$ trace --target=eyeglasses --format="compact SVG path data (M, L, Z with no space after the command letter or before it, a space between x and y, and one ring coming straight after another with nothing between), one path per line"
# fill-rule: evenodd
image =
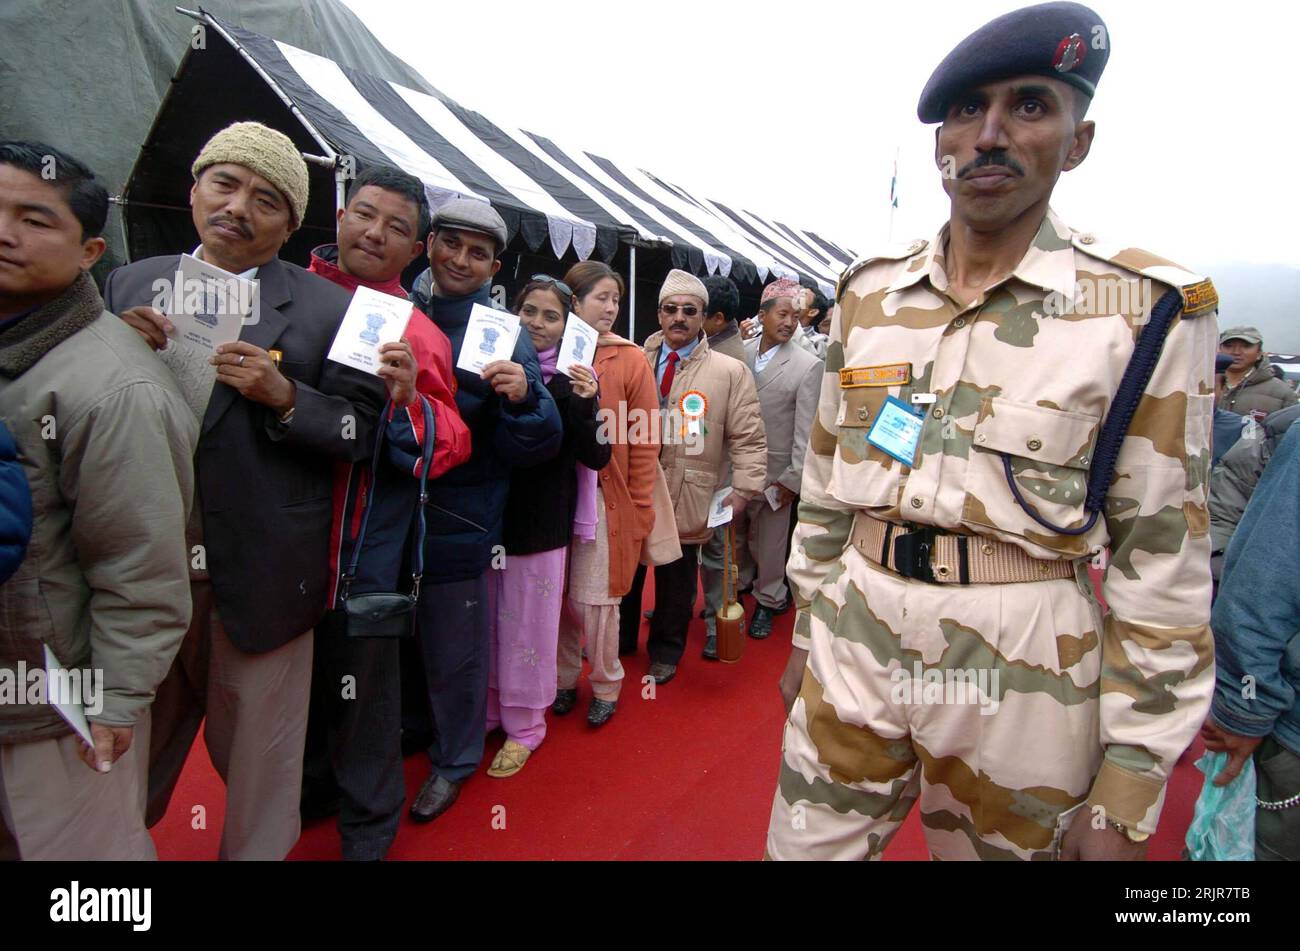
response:
M693 317L700 313L700 308L695 305L686 305L666 304L662 304L659 309L665 314L671 317L676 315L679 309L685 317Z
M564 282L545 274L535 274L531 277L530 281L544 282L552 285L567 297L572 297L573 293L569 286Z

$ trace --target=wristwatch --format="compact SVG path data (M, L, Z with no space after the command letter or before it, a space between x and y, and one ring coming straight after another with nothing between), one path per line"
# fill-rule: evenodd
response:
M1149 834L1133 830L1118 821L1113 819L1109 819L1109 824L1115 829L1123 834L1132 842L1136 844L1142 843L1148 840L1150 836Z
M279 424L286 426L290 424L293 418L295 412L296 406L292 406L285 412L277 417Z

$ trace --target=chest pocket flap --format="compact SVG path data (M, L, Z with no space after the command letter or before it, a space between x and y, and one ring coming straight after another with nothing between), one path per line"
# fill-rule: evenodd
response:
M1094 444L1099 433L1099 418L1090 415L1069 412L1042 406L1014 402L996 397L986 397L983 402L974 433L974 441L976 448L1031 460L1047 465L1086 470L1091 465Z

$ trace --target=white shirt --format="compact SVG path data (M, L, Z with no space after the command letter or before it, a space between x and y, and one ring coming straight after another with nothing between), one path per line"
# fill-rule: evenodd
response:
M755 372L762 372L775 354L787 344L782 343L770 348L766 351L762 353L760 344L760 351L756 354L754 366Z
M257 265L237 275L239 278L251 280L255 278L259 269ZM192 252L192 256L201 261L206 260L203 256L203 248L201 244Z

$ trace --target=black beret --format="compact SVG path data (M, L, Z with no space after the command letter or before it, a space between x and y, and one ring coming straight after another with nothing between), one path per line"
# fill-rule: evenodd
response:
M952 99L962 93L987 82L1019 75L1044 75L1071 84L1091 97L1108 60L1111 39L1099 14L1079 3L1049 2L1016 10L990 21L958 44L933 72L918 102L918 116L923 123L943 122Z

